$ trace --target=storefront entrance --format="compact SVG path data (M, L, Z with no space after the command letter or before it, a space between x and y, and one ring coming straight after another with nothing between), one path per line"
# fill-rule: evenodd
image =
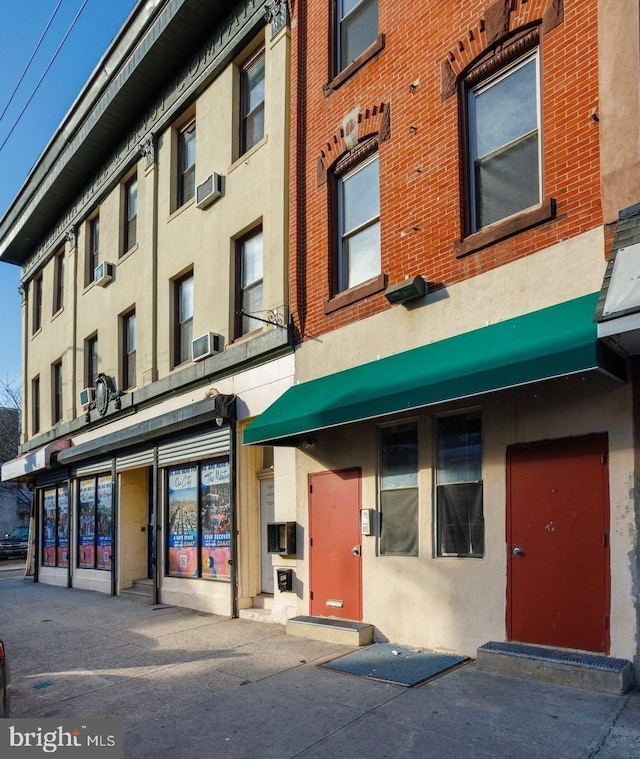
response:
M150 469L146 467L124 471L119 474L119 520L120 528L119 573L119 588L124 589L131 587L133 581L151 577L151 563L152 548L150 538L151 533L150 516Z
M507 544L508 548L507 605L507 630L509 640L607 653L609 649L609 602L610 574L608 533L609 529L609 490L606 435L595 435L510 447L507 452Z
M359 526L359 514L361 499L361 469L342 470L309 475L309 523L311 614L315 616L336 617L358 621L362 619L361 578L361 540Z

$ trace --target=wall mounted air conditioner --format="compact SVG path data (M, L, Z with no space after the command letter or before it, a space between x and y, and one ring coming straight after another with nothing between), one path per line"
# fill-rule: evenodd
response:
M223 336L219 334L208 332L192 341L192 353L193 361L199 361L219 353L223 348Z
M85 408L89 406L93 402L95 398L95 392L93 387L89 387L81 390L80 393L80 405Z
M204 182L197 186L196 193L196 206L200 209L205 209L222 195L222 177L216 173L212 173Z
M115 278L115 267L114 263L104 262L98 265L95 269L94 276L94 281L96 285L104 287Z

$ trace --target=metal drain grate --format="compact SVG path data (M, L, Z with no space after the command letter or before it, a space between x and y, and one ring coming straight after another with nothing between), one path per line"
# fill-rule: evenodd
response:
M525 658L529 658L556 663L560 663L613 672L621 672L624 667L628 665L628 661L600 655L567 651L524 644L512 643L488 642L477 650Z
M376 643L322 665L325 668L405 686L416 685L443 673L467 660L464 656L418 651L384 643Z

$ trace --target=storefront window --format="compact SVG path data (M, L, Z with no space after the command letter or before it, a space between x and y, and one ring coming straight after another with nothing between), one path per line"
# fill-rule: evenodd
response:
M231 533L230 467L228 459L169 469L167 473L168 533L168 576L200 578L230 581Z
M112 532L113 514L112 491L112 480L111 475L102 475L97 477L82 478L79 482L79 510L78 567L105 570L110 570L112 565L112 551L113 541Z
M43 520L42 543L42 565L52 567L67 567L69 560L69 509L68 486L65 484L49 488L43 492Z

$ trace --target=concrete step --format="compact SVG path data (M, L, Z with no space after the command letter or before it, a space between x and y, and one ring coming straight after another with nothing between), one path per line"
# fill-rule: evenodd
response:
M534 645L515 643L489 642L478 648L476 667L480 670L541 680L585 689L610 693L619 695L625 692L634 685L633 668L631 662L602 655Z
M287 634L302 637L333 643L344 644L354 646L365 646L373 641L373 626L365 623L339 619L307 616L297 616L289 619L286 626Z
M251 607L253 608L241 609L238 610L238 614L239 618L268 623L280 623L280 620L273 617L272 612L270 608L261 608Z
M258 609L272 609L274 605L274 596L267 594L260 594L260 595L253 597L253 608Z
M124 588L120 589L120 595L134 600L149 601L153 598L153 579L143 578L133 581L131 588Z

